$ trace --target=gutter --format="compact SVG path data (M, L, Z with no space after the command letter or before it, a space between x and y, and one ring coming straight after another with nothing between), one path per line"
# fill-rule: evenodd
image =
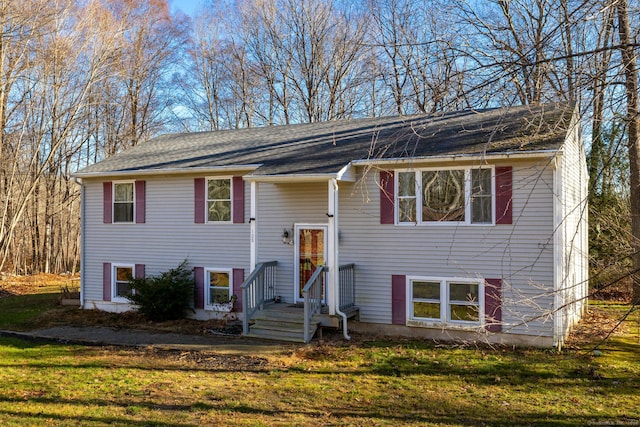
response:
M429 163L448 161L452 161L481 159L482 160L520 159L543 158L553 156L563 151L560 149L543 150L531 151L525 153L521 152L506 152L498 154L477 154L479 153L467 154L416 157L406 158L407 157L399 158L367 159L353 160L351 163L356 166L377 165L393 165L402 164Z
M132 176L163 175L175 175L192 174L215 173L233 171L253 171L259 168L262 164L250 164L246 165L231 165L211 167L177 168L153 169L140 169L124 170L100 172L77 172L70 175L75 178L93 178L114 177L123 176L128 177Z
M287 174L285 175L247 175L243 176L243 180L250 182L272 182L276 183L293 182L327 182L336 179L336 174Z
M211 168L192 168L154 169L122 170L118 171L77 173L71 174L72 177L80 179L93 178L133 177L138 176L154 176L183 175L204 174L225 173L230 171L241 172L246 171L250 173L257 169L262 165L230 165ZM248 174L243 176L243 179L248 182L271 182L275 183L294 182L325 182L335 179L342 181L355 181L355 177L351 170L351 165L349 164L336 173L316 174L289 174L267 175L259 175Z
M85 259L86 255L85 246L85 219L86 217L85 212L86 208L85 197L85 193L86 189L84 183L78 177L74 176L73 179L76 184L80 185L81 189L81 197L80 201L81 205L80 232L80 250L81 254L80 263L80 308L83 309L84 305L85 289L84 291L85 284L86 264Z

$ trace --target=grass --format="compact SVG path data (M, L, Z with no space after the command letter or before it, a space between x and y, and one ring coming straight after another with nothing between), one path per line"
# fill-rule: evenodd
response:
M0 298L0 329L22 331L31 329L37 325L37 319L42 315L56 308L60 297L59 289L54 287L43 287L38 289L38 293L11 296L4 298Z
M611 325L629 306L600 304L591 310L595 318L577 340L561 353L548 350L452 346L420 341L367 340L362 336L351 342L340 341L285 348L281 353L259 357L249 354L225 354L140 348L88 347L34 343L0 337L0 417L3 425L80 425L165 426L226 425L268 426L275 425L389 425L539 425L558 426L607 425L640 425L640 409L637 404L640 391L640 313L636 310L618 330L599 347L600 356L593 355L593 346L604 337L604 333L588 330L599 323Z
M640 410L637 405L640 371L637 343L621 349L615 346L615 355L604 349L601 357L587 357L573 351L559 354L543 350L437 347L430 343L377 341L338 345L313 345L289 350L279 355L261 359L248 355L220 355L213 352L199 353L145 349L97 348L28 343L11 339L0 339L0 414L4 425L149 425L332 425L569 425L640 423Z

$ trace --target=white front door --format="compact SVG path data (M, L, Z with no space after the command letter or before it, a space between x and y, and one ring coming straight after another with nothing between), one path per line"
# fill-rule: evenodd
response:
M295 226L295 258L294 262L295 276L295 286L294 295L295 301L303 301L302 290L308 281L319 266L325 266L327 258L327 225L314 225L300 224ZM324 282L322 295L324 300Z

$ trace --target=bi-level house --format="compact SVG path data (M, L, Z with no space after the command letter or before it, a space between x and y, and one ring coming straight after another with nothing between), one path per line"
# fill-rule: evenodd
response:
M82 307L118 312L134 308L126 298L128 277L159 274L187 259L195 278L194 318L205 319L223 316L224 304L236 295L234 313L244 321L246 335L310 340L319 325L340 326L347 338L350 331L434 338L543 346L561 346L572 324L580 318L587 294L587 174L578 118L572 106L551 104L427 115L360 119L272 127L162 135L75 173L82 182Z

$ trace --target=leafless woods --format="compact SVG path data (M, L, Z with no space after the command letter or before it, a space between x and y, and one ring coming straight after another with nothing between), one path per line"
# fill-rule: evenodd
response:
M602 271L606 265L635 260L640 240L630 238L631 221L613 221L622 212L639 211L633 195L640 194L640 178L635 180L638 121L636 61L640 23L640 2L633 0L495 0L480 2L465 0L414 1L410 0L284 0L206 1L194 16L171 12L166 0L90 0L30 1L0 0L0 166L0 268L24 272L77 270L79 261L79 187L70 177L70 172L162 132L212 130L398 114L435 113L460 109L574 100L580 109L589 146L590 183L596 254ZM626 236L628 244L611 256L611 242L601 233L603 228L618 238ZM640 221L634 217L633 235L639 236Z

